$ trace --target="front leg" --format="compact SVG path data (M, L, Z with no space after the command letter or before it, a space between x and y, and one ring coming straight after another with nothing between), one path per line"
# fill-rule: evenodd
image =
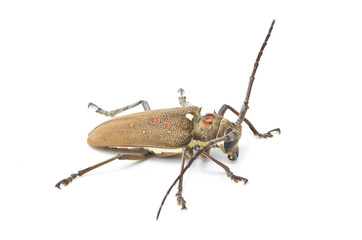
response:
M278 132L280 135L281 131L280 128L276 128L269 131L265 133L259 133L258 131L252 124L248 119L244 118L244 121L249 127L255 136L257 136L263 138L269 138L273 137L273 132ZM239 115L238 111L237 111L232 107L228 105L224 104L220 109L217 115L224 116L224 115L227 109L233 112L234 114Z
M236 183L240 182L238 181L244 182L245 185L248 181L248 179L233 174L229 167L228 167L224 164L219 161L208 154L204 152L204 153L201 154L213 161L224 169L227 175L230 179Z
M280 128L276 128L269 131L265 133L259 133L257 130L248 119L244 118L244 121L249 127L252 131L254 135L259 137L262 138L269 138L273 137L273 132L278 132L279 135L281 132Z

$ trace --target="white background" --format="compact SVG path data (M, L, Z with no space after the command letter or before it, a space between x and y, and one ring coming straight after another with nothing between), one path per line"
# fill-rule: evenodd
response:
M361 114L361 11L356 1L159 1L2 1L0 5L1 153L0 239L191 239L362 239ZM111 157L117 151L101 151L86 144L87 133L107 118L86 108L89 100L106 109L118 108L145 98L153 109L178 106L177 91L182 86L190 103L203 107L203 114L217 110L225 103L240 108L256 56L274 17L277 23L263 55L252 92L247 116L260 131L264 132L279 126L283 132L272 139L257 139L246 126L239 144L241 153L237 161L231 162L217 149L211 153L230 167L234 173L250 179L248 185L236 184L227 179L223 170L210 161L199 159L186 174L184 194L189 210L180 212L175 200L176 188L172 191L165 205L159 221L155 219L159 205L167 189L179 172L180 158L161 159L156 157L142 162L113 162L78 179L62 190L55 189L53 184L70 174ZM236 117L228 113L226 117L235 122ZM141 111L140 107L129 112Z

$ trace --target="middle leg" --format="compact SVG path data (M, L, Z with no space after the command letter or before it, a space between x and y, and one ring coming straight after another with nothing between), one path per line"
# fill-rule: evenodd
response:
M143 107L145 111L147 111L151 110L151 109L147 101L143 100L141 100L129 105L128 105L124 107L109 111L104 110L95 104L91 102L88 104L88 108L91 107L92 107L96 108L96 112L102 114L106 116L112 117L118 114L127 110L135 107L141 104L142 104Z
M180 93L180 97L178 97L180 105L183 107L193 106L193 105L186 101L186 96L184 96L184 92L186 92L181 88L177 91Z
M176 194L177 200L177 204L182 206L181 209L187 209L186 206L186 202L183 197L182 195L183 185L183 176L181 176L179 180L178 191ZM182 152L181 172L181 174L184 169L185 161L187 153L187 152L189 149L189 147L188 146L184 146Z

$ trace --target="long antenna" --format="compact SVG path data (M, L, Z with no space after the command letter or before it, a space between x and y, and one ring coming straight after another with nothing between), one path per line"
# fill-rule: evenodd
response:
M208 142L205 146L199 149L190 159L187 165L174 181L166 193L162 201L158 211L156 219L158 220L159 217L163 206L165 202L167 197L173 188L179 180L190 167L193 162L198 158L198 156L204 152L206 152L217 143L224 141L231 141L235 140L235 134L233 131L229 133L223 136L224 137L217 138Z
M249 83L245 99L240 112L238 119L236 123L242 124L241 123L244 121L245 115L249 107L248 106L250 96L252 87L255 77L256 72L259 65L259 62L262 55L265 47L267 44L269 38L273 29L273 28L275 21L276 20L273 20L268 33L261 48L254 64L254 67L252 73L250 77Z

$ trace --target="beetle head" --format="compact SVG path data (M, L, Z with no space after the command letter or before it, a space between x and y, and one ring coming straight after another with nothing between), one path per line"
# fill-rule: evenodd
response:
M229 160L236 160L238 156L238 143L241 136L241 124L237 123L234 124L221 116L216 114L210 114L210 113L203 116L198 116L193 118L194 128L192 135L193 139L197 141L200 145L207 142L219 137L222 137L232 132L234 133L234 137L229 141L220 143L218 146L226 155L227 153Z
M219 145L219 147L222 151L223 152L228 155L228 159L231 160L235 160L238 158L239 152L238 143L240 139L241 135L241 124L235 124L231 122L224 118L221 121L217 135L217 137L222 137L231 132L235 132L235 138L229 141L226 141Z

